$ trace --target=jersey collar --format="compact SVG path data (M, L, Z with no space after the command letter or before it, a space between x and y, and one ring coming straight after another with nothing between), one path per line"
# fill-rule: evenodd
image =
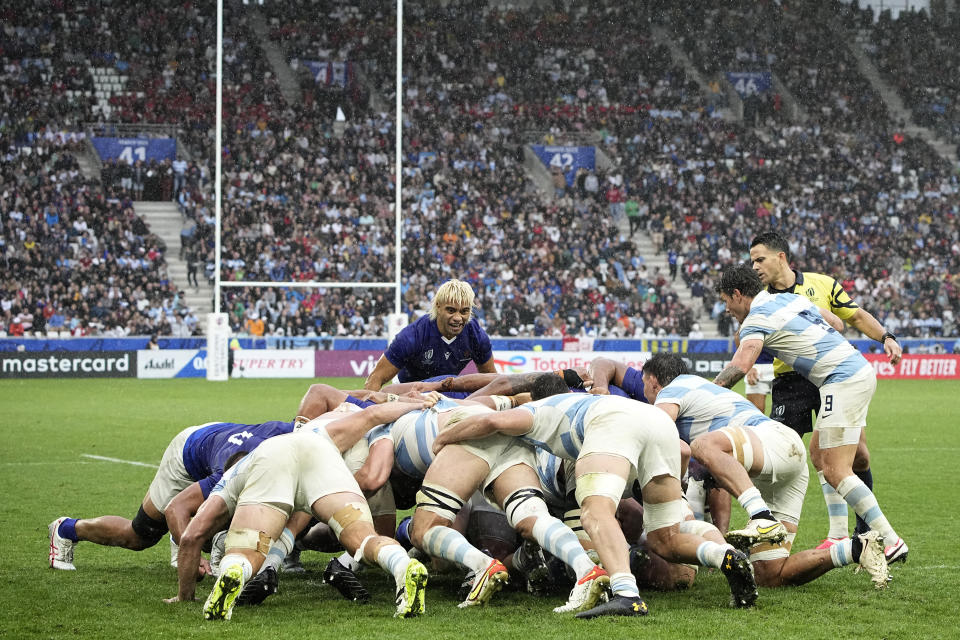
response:
M771 285L767 287L767 293L793 293L796 287L803 285L804 281L803 273L797 270L793 269L793 272L795 276L795 282L794 286L783 289L776 289Z

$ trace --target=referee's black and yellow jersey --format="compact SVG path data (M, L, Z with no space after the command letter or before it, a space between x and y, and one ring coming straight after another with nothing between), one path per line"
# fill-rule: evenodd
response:
M830 276L813 272L801 272L793 269L796 278L794 286L783 289L778 289L768 286L767 291L771 293L792 293L804 296L820 308L828 309L840 318L845 321L854 315L859 308L857 304L851 300L839 281ZM776 376L793 370L779 359L774 359L774 371Z

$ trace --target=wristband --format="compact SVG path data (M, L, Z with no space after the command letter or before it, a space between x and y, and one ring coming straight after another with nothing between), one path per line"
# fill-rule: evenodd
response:
M885 344L886 339L890 338L897 342L897 337L892 333L888 331L886 331L881 337L879 341L881 344Z

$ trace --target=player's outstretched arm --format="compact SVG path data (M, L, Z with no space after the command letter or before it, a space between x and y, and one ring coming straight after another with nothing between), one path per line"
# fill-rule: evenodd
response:
M889 359L891 364L896 365L902 359L902 348L897 341L896 337L889 333L873 315L861 308L860 307L848 321L852 326L863 334L872 339L882 343L885 353Z
M714 383L720 386L730 388L745 376L748 371L753 367L763 347L763 340L751 339L750 340L742 341L729 365L714 379Z
M513 409L502 412L470 416L441 430L434 442L433 451L437 454L445 445L468 440L479 439L497 433L514 436L521 435L529 431L533 425L533 414L524 409Z
M495 374L496 370L494 357L491 356L486 362L480 363L478 361L477 366L478 372L482 374Z
M367 378L364 385L364 389L379 391L387 381L397 375L400 370L388 360L385 355L381 355L373 370Z
M362 466L354 475L361 489L367 494L372 494L381 488L386 483L390 476L394 465L393 439L389 438L383 438L374 442L370 447L367 458Z
M179 544L182 535L193 517L197 512L204 501L203 491L199 483L195 482L174 497L165 510L164 515L172 539Z
M508 396L530 391L534 380L543 373L537 372L533 373L511 374L500 374L496 375L486 383L471 394L467 399L473 399L478 396L503 395ZM460 376L460 378L468 377L470 376Z
M297 415L308 419L312 419L327 412L331 411L346 400L347 393L329 385L321 383L317 383L310 386L302 399L297 411Z
M598 357L593 359L588 368L592 381L591 393L597 395L609 395L609 384L622 385L624 376L626 372L626 365L607 358Z
M326 427L328 434L341 452L345 452L370 430L379 425L393 422L409 412L430 408L436 403L435 399L431 397L418 402L390 402L369 407L361 411L330 423Z
M230 514L225 501L221 497L214 495L205 501L180 538L180 543L177 562L178 576L178 595L163 601L168 603L190 601L194 600L201 558L201 547L215 532L227 526L230 520Z

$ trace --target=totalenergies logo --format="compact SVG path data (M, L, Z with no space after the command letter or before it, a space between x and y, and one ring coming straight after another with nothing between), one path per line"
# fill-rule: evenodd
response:
M527 361L525 357L518 355L516 355L507 360L494 359L494 363L500 373L512 374L517 373L522 373L527 370L526 365Z

